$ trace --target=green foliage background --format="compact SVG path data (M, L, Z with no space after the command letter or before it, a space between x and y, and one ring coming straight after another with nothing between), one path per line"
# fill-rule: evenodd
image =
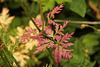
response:
M67 32L72 33L70 32L75 32L75 33L70 41L71 42L75 44L72 48L75 50L71 53L73 57L71 60L67 60L63 59L62 60L61 66L64 67L100 67L100 33L99 33L91 28L87 28L81 29L80 30L81 24L82 23L78 24L69 23L65 29L65 33ZM93 11L92 10L89 6L88 3L89 0L42 0L43 9L45 20L47 20L46 18L46 14L56 6L63 3L64 5L64 7L60 14L56 15L56 18L54 19L59 19L75 21L98 21L100 20L96 19L95 15L92 14ZM5 7L9 8L10 12L10 14L15 16L15 18L11 24L10 23L9 33L15 36L14 32L16 31L16 27L19 26L24 26L24 27L28 25L29 18L28 17L24 11L21 7L18 2L18 0L5 0L5 2L1 3L0 7L0 11L3 7ZM31 16L35 18L40 12L38 0L20 0L23 2ZM42 66L48 66L52 67L52 61L45 62L48 58L50 61L49 53L48 55L47 51L43 53L36 54L37 58L43 62L35 66L39 67L42 64ZM3 40L8 42L8 38L5 34L5 36L2 36L2 33L4 32L0 32L0 37L1 39L4 38ZM28 66L31 67L32 67L32 63L34 63L35 62L31 60L27 60ZM5 65L1 58L0 59L0 66L1 66ZM100 6L100 0L90 0L98 3L99 3L98 5ZM100 27L99 25L91 25L99 29ZM28 55L32 55L32 54L34 50L34 49L28 53L30 54ZM2 57L3 52L0 52L0 56ZM12 64L14 57L10 60ZM88 50L88 52L83 51L85 50ZM9 50L4 49L7 51Z

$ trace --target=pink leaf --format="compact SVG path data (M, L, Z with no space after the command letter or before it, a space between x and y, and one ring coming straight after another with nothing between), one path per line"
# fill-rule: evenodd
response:
M38 52L43 50L44 52L46 49L47 44L43 44L45 45L42 45L36 48L37 49L33 54L39 53Z
M55 38L57 41L58 43L61 39L61 36L57 35L56 34Z
M52 18L54 18L54 14L56 14L61 13L59 12L63 9L60 9L64 6L63 5L62 3L58 8L58 6L53 9L52 11L47 14L47 18L49 18L50 15Z

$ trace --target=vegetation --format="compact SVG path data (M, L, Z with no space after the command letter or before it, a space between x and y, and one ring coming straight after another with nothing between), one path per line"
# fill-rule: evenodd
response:
M98 0L0 0L0 67L100 67L100 57L99 59L100 53L100 25L99 27L100 21L99 23L100 17L100 1Z

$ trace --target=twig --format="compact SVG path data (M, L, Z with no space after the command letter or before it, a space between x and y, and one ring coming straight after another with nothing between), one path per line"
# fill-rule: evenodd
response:
M51 51L47 48L47 50L49 54L49 55L54 63L54 66L57 67L58 67L55 62L52 55Z
M92 21L70 21L70 23L74 23L83 24L100 24L100 21L90 22ZM53 20L56 22L66 22L68 20Z
M40 33L41 31L36 24L30 15L23 3L19 0L18 1L26 13L34 24L39 31ZM56 41L52 39L54 38L51 38L48 36L43 32L43 35L47 38L48 38L53 41L56 42Z
M40 6L40 11L42 22L42 31L43 33L44 25L44 19L42 9L42 4L41 0L39 0Z
M26 8L23 3L19 0L18 1L19 3L22 7L31 20L39 31L41 31L38 27L34 21Z

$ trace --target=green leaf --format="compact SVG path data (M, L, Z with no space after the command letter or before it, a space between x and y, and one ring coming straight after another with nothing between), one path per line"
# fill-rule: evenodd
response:
M32 17L36 17L39 13L40 11L39 6L40 8L39 4L38 4L34 2L33 1L31 5L29 9L28 7L28 10L30 14ZM30 11L30 9L31 9L31 10Z
M13 9L19 8L20 6L18 2L10 1L10 3L8 3L8 6Z
M50 0L46 1L42 4L46 6L43 7L43 12L50 10L52 10L54 8L55 4L54 0Z
M11 29L13 28L17 28L16 27L21 25L21 19L23 18L15 17L11 24L10 25Z
M83 38L82 42L86 47L90 47L97 46L99 43L97 39L99 38L95 35L93 34L86 34L88 35L84 35Z
M72 2L72 0L57 0L55 1L59 4L61 4L65 2Z
M96 51L93 49L95 45L96 47L99 43L98 38L95 34L88 34L84 35L82 38L81 36L82 42L83 44L86 49L88 49L88 54L92 54Z
M47 55L46 51L44 52L43 52L36 58L40 59L46 57Z
M52 10L54 8L55 4L56 1L58 3L56 4L61 4L65 2L72 2L72 0L42 0L43 10L43 12L45 12L49 10ZM40 2L37 0L33 0L31 1Z
M84 55L80 54L81 55L76 54L72 54L73 58L71 59L70 60L71 63L81 63L79 64L83 63L85 58L84 59ZM76 61L78 62L75 62Z
M96 61L92 62L91 63L89 59L85 59L84 63L85 62L83 65L85 65L82 67L95 67L95 65Z
M85 0L73 0L72 2L68 3L67 2L65 6L71 10L72 11L78 14L83 17L85 16L86 12L86 5Z
M21 2L27 2L27 0L21 0ZM16 2L18 2L18 0L13 0Z

